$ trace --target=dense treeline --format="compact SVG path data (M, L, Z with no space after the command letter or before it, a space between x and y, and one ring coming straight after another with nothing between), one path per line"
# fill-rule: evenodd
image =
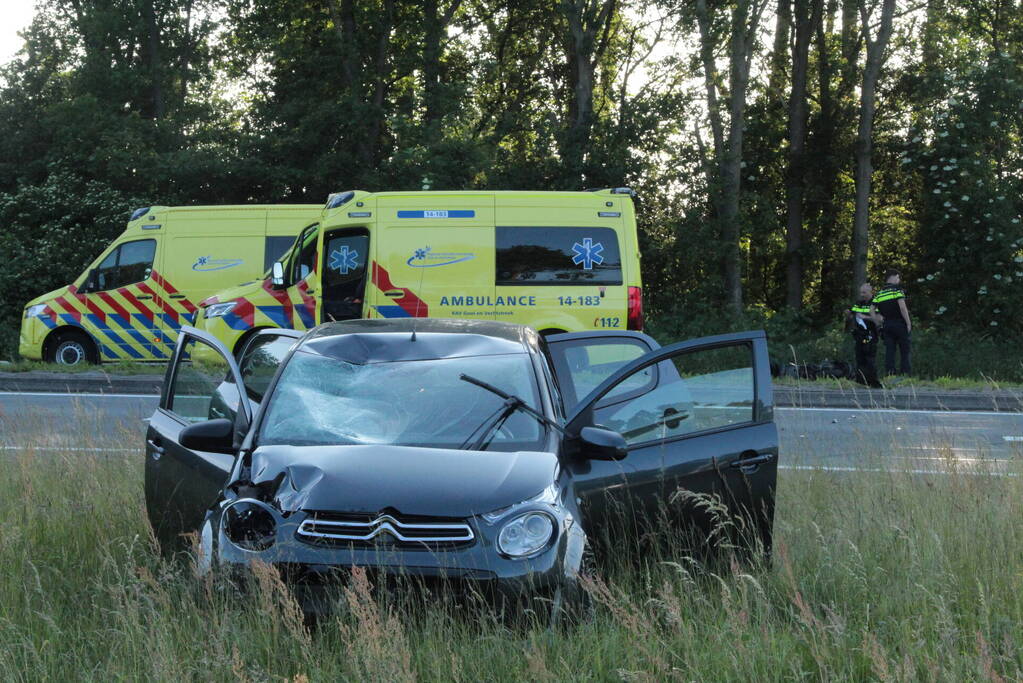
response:
M0 357L13 355L20 308L29 297L68 282L122 228L130 209L154 203L319 202L338 189L561 189L629 185L638 190L648 308L662 325L715 311L778 313L798 324L832 325L857 282L891 265L904 269L914 315L929 324L1012 341L1023 331L1023 0L558 0L319 0L41 0L21 53L0 71L0 340Z

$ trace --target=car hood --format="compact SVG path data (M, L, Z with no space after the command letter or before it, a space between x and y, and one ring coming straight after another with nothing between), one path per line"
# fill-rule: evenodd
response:
M37 304L44 303L48 303L57 297L68 293L69 289L67 285L36 297L24 304L24 308Z
M268 446L257 449L252 456L251 478L253 484L271 487L276 504L285 512L300 510L375 513L389 508L401 514L446 517L462 517L489 512L534 497L556 480L557 456L547 452L488 452L395 446L358 445L354 446Z
M256 280L237 285L220 291L200 302L200 306L205 307L216 303L229 301L243 297L248 297L261 291L263 287L263 280Z

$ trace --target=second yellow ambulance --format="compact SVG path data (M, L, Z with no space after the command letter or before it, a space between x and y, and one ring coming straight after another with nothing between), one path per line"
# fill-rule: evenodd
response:
M227 287L262 277L276 259L290 248L301 229L320 218L322 205L251 205L241 206L145 207L134 212L124 232L114 240L74 282L27 302L21 325L19 352L23 357L70 365L122 360L149 361L167 359L173 350L178 328L193 319L198 302Z

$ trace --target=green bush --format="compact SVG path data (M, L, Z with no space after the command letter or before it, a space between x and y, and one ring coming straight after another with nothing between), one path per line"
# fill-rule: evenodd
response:
M780 363L818 363L825 360L853 361L853 348L850 336L845 331L840 317L827 327L815 326L809 317L796 312L786 311L775 313L762 308L750 308L738 316L727 313L723 307L698 303L678 302L668 310L652 312L648 319L647 331L662 344L698 337L754 329L763 329L767 332L771 360ZM1017 348L1007 349L1005 341L988 335L982 335L965 328L935 325L930 327L914 326L912 337L912 363L914 376L925 379L935 379L949 377L1011 383L1023 383L1023 361ZM885 352L881 342L878 352L878 367L883 369Z

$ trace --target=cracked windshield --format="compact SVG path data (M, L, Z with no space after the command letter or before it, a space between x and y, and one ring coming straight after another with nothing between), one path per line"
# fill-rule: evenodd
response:
M259 443L263 445L331 445L380 444L457 449L503 406L503 398L459 378L462 373L473 376L521 398L534 409L539 409L534 375L528 356L522 354L381 363L360 365L300 351L287 365L271 400ZM535 450L541 447L542 429L534 417L516 411L494 429L488 450L503 451Z

